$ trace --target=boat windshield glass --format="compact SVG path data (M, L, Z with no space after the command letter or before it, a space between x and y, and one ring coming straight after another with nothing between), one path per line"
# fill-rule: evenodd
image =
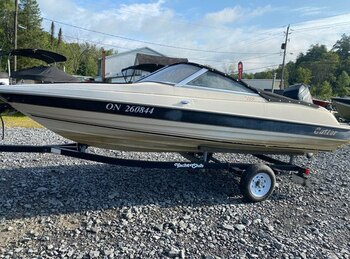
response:
M207 72L194 79L188 83L187 84L187 85L192 86L196 86L210 88L222 90L236 91L240 92L255 93L250 89L246 87L240 83L235 81L220 74L209 71L207 71Z
M179 65L170 66L165 68L146 77L140 80L139 82L160 82L167 83L176 84L200 70L202 68L188 64L177 64Z

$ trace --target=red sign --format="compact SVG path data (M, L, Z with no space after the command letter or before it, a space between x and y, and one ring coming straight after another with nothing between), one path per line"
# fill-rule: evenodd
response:
M242 79L243 71L243 63L240 61L238 64L238 79L241 80Z

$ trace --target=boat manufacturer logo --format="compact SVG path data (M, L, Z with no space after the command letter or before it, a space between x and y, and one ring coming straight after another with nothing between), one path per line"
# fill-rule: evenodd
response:
M339 132L334 130L328 129L322 129L321 127L317 127L314 131L314 134L318 135L322 135L333 136L337 134Z
M194 169L199 168L204 168L204 165L203 164L189 163L176 163L173 165L177 168L190 168Z

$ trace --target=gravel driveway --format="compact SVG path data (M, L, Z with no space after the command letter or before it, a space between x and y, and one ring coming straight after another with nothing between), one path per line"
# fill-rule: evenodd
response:
M0 258L184 258L350 258L350 198L349 194L350 178L350 145L331 153L320 153L312 159L298 158L296 163L310 166L312 170L311 186L307 188L292 183L289 175L278 175L277 188L272 196L265 202L248 204L243 201L233 175L225 171L195 171L127 168L84 161L50 154L0 153ZM44 129L29 129L7 128L4 144L43 144L62 143L64 139ZM181 159L178 155L170 153L162 154L129 153L128 158L155 159L162 160ZM227 161L254 162L253 157L237 155L233 158L227 155L219 155ZM94 150L120 156L126 153Z

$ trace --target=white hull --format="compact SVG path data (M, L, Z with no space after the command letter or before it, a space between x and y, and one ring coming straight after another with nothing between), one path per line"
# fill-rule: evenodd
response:
M321 150L330 151L349 141L348 137L335 138L332 134L344 134L349 131L349 127L341 126L328 111L322 108L314 108L292 103L270 103L258 95L248 95L223 92L207 91L154 83L141 83L130 85L91 84L55 84L45 85L0 87L0 92L14 108L29 116L47 128L67 138L80 143L98 147L131 151L165 151L188 152L209 151L218 152L277 153L293 153L302 154ZM152 107L155 114L130 112L121 114L111 111L113 105L124 108L131 105ZM240 120L246 120L249 125L233 126L225 126L226 120L236 120L232 116ZM308 134L289 130L285 124L300 128L307 124ZM201 121L193 123L191 119L182 120L185 113L203 117ZM218 124L207 121L205 116L221 116ZM45 101L46 97L59 99L54 105L49 101ZM161 119L151 117L158 112L163 113ZM78 105L80 101L87 109ZM13 97L6 97L7 92ZM61 108L61 101L66 101ZM101 110L95 112L95 107ZM36 101L42 102L37 106ZM74 108L64 108L70 106Z
M264 131L203 125L199 124L185 123L143 118L96 113L36 106L23 104L16 105L20 110L24 110L36 121L58 134L74 141L92 146L118 150L133 151L196 152L200 151L264 153L295 153L299 154L318 151L319 150L332 150L343 143L340 141L335 141L331 142L327 139L314 137L280 133L273 133Z

